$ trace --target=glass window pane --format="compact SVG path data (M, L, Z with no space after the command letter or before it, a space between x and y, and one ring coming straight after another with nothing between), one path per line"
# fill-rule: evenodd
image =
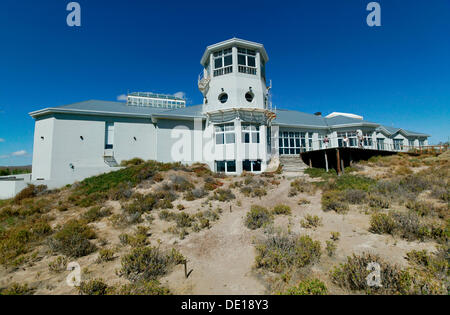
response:
M226 137L226 144L230 144L235 143L235 134L233 133L225 133Z
M241 135L243 136L242 138L242 142L245 143L250 143L250 134L247 132L245 132Z
M295 147L300 147L300 139L295 139Z
M251 170L251 162L248 160L244 160L243 163L243 170L246 171L250 172ZM280 151L280 154L282 154L282 151Z
M219 144L224 144L224 134L222 133L220 134L216 134L216 144L221 145Z
M253 170L254 172L259 171L261 171L261 162L259 159L258 161L254 161L253 164Z
M256 67L256 62L255 57L248 56L248 66L252 67Z
M284 141L284 147L289 147L289 139L285 138Z
M236 172L236 162L234 161L228 161L227 164L227 172Z
M282 138L279 138L279 147L283 147L283 142Z
M220 132L224 130L224 126L222 125L216 125L215 127L215 131L218 132Z
M225 172L225 161L216 161L216 171L219 172Z
M246 65L246 56L244 55L238 55L238 64L241 65Z
M215 65L215 69L221 68L222 66L222 58L218 58L214 60Z
M227 66L232 65L232 55L227 55L229 56L225 56L224 59L224 65Z
M294 141L293 137L291 140L290 138L290 147L295 147Z
M252 143L259 143L260 141L259 137L259 133L254 132L253 134L252 132Z

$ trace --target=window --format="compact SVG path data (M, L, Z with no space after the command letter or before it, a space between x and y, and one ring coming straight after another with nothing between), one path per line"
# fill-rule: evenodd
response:
M238 72L243 73L255 75L257 74L256 63L256 51L248 49L240 48L238 48Z
M354 147L358 146L357 136L357 132L355 131L351 131L349 132L339 132L337 133L338 141L338 146L341 147L348 147L346 146ZM346 144L344 141L345 137L347 137L348 141Z
M373 145L373 143L372 134L368 133L364 133L366 134L363 134L364 144L365 147L372 147Z
M306 148L306 132L280 132L279 143L279 153L283 155L289 155L300 154L300 152L304 152Z
M224 93L223 93L221 94L220 94L218 98L221 103L223 104L227 102L228 100L228 94Z
M252 160L245 160L242 162L243 167L243 171L252 172L260 172L261 170L261 165L262 161L260 160L250 161Z
M106 122L105 127L105 149L113 149L114 139L114 123L112 122Z
M403 150L403 139L394 139L394 150Z
M234 144L235 142L235 131L234 124L223 124L221 125L216 125L215 128L216 145L227 144Z
M236 161L232 160L234 161L216 161L216 172L225 173L235 173L236 171Z
M230 73L232 73L232 48L228 48L230 49L221 50L221 51L214 52L213 56L214 60L214 77Z
M242 124L242 143L260 143L260 135L259 130L260 132L260 127L259 125L247 124Z
M377 149L380 150L384 150L384 138L377 138Z
M254 98L254 94L251 92L247 92L245 95L245 99L250 103L252 102Z

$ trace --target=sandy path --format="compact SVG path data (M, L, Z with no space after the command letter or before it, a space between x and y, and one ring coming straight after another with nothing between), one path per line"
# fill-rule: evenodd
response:
M166 279L169 286L177 293L225 295L246 294L264 294L266 290L264 286L255 276L252 269L255 259L255 252L252 242L252 232L243 225L243 219L246 212L244 208L234 209L230 214L229 205L217 223L209 230L203 231L180 243L179 249L189 258L188 267L193 270L188 279L184 279L184 267L180 266L170 275Z

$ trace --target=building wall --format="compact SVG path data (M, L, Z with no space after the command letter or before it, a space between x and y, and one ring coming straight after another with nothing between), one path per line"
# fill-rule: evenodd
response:
M33 158L33 180L41 179L46 180L63 180L69 183L95 175L110 171L111 167L104 162L106 122L114 122L114 157L119 165L121 161L138 157L145 160L156 159L156 129L149 119L110 117L103 117L76 115L59 114L36 122L35 143ZM47 135L43 140L39 137L43 134Z
M51 175L52 161L52 152L54 145L54 127L55 119L52 117L44 117L36 120L35 124L34 139L33 151L32 172L33 179L50 179Z

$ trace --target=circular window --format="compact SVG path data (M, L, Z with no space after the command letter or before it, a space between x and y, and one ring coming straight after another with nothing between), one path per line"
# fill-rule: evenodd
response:
M248 92L245 94L245 98L248 102L252 102L254 98L254 94L252 92Z
M222 104L227 102L228 98L228 95L226 93L222 93L221 95L220 93L218 100L219 98L219 100Z

